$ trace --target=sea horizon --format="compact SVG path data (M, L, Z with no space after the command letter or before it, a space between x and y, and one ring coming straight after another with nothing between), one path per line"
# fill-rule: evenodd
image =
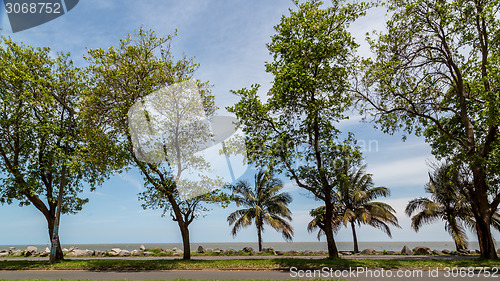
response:
M374 241L370 242L364 241L358 243L360 250L371 248L377 251L400 251L405 245L411 249L419 246L428 247L432 249L455 251L455 245L453 241L396 241L384 242ZM142 244L147 248L151 249L156 248L171 249L175 247L180 249L184 249L182 243L104 243L100 244L92 243L81 243L69 244L63 243L62 248L76 247L80 249L97 250L101 251L116 248L130 251L139 249ZM271 247L276 250L283 251L289 251L293 250L300 251L327 251L327 242L263 242L263 248ZM258 242L191 242L191 251L196 251L199 246L212 249L219 248L223 250L232 249L239 250L245 247L251 247L256 251L258 248ZM12 246L23 251L27 246L36 246L40 252L51 245L47 244L24 244L10 245L0 245L0 250L5 250ZM353 242L335 242L339 251L353 251ZM475 250L479 249L479 245L477 241L470 241L468 249Z

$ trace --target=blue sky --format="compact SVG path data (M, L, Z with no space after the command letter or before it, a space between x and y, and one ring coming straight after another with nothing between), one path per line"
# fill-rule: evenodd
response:
M173 42L173 52L178 58L183 54L195 57L195 61L201 65L195 76L199 79L211 81L218 106L223 109L237 101L230 91L260 83L262 95L270 86L273 77L265 71L264 62L271 60L265 45L274 33L274 27L293 4L288 0L259 0L255 1L233 0L219 1L181 0L81 0L79 4L67 14L48 23L13 35L4 10L0 10L0 26L4 27L3 34L32 46L50 46L53 51L70 51L77 65L86 66L81 56L86 53L86 48L104 48L118 44L119 40L140 27L156 30L159 35L169 35L177 29L178 35ZM143 190L142 178L137 171L133 170L126 174L117 175L94 192L85 191L90 201L79 214L62 217L61 234L62 243L143 243L182 242L177 225L168 216L161 218L161 210L142 210L136 194ZM421 139L410 136L406 142L401 142L401 135L386 135L374 129L372 124L362 123L354 113L351 119L340 124L341 130L354 132L358 141L366 147L364 153L369 172L374 174L375 185L391 188L392 196L381 201L389 202L397 211L402 229L393 229L393 241L451 241L441 223L424 226L418 234L410 229L410 220L402 213L406 204L412 198L426 195L423 190L429 168L425 162L432 159L429 146ZM45 244L49 241L45 219L33 206L21 207L14 204L0 206L0 222L4 231L0 231L0 245L29 244ZM233 239L225 217L236 208L232 205L225 209L216 207L191 225L191 242L244 242L256 240L255 228L244 229ZM293 212L294 241L316 241L316 235L307 232L306 226L310 218L307 212L321 204L291 183L287 183L286 188L292 195L294 200L290 207ZM370 55L363 34L374 29L383 30L385 15L384 10L374 10L353 25L351 30L361 45L359 52L364 55ZM359 241L392 241L379 230L362 227L358 237ZM269 230L264 233L264 241L282 241L281 235ZM351 241L351 231L342 229L337 236L337 241ZM476 240L473 235L469 233L470 240ZM500 238L496 231L495 238Z

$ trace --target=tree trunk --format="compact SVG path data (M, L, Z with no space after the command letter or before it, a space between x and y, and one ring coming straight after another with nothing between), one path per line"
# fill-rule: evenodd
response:
M190 243L188 225L189 227L189 222L185 221L184 221L182 213L177 202L172 194L169 194L168 197L169 202L171 205L174 212L174 219L178 224L180 229L183 242L183 259L185 260L189 260L191 256L190 251Z
M257 226L258 234L258 244L259 252L263 251L262 250L262 230L260 225Z
M48 227L49 237L52 245L53 234L55 221L55 217L54 216L48 217L46 215L46 218L48 223ZM58 235L57 237L57 246L56 250L55 261L59 261L64 260L64 257L60 243L60 240Z
M179 222L179 226L180 226L183 243L183 259L186 260L190 260L191 255L190 254L190 242L189 231L188 227L184 222L182 226Z
M354 252L356 253L360 252L359 251L357 239L355 228L355 225L353 221L351 221L351 225L353 237L354 248Z
M491 227L491 217L493 212L490 212L490 206L488 198L487 186L485 174L482 167L472 167L474 185L473 188L469 188L469 198L476 223L476 230L482 258L487 259L494 259L498 258L493 240L490 225Z
M324 225L325 223L325 229L324 229L327 240L328 254L330 259L340 258L339 257L338 252L334 238L333 228L332 224L333 212L333 207L332 205L327 203L326 205L325 220Z

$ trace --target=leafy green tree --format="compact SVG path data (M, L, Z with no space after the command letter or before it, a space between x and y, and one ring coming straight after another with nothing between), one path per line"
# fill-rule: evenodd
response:
M252 224L256 225L258 237L259 251L262 251L262 233L264 230L264 224L269 225L277 231L282 233L283 237L287 240L291 240L293 235L293 227L287 222L292 220L290 211L288 205L292 200L291 196L285 192L281 192L283 185L279 179L273 178L271 174L260 171L255 175L255 186L252 188L246 181L239 181L236 185L232 187L234 191L232 199L238 207L242 206L246 209L240 209L230 214L227 219L230 225L234 225L231 235L235 236L239 230Z
M92 76L93 90L85 100L87 121L100 129L102 142L108 144L123 155L130 167L138 168L144 177L146 191L140 194L139 198L144 201L143 208L164 208L164 214L169 211L174 221L178 224L182 237L184 250L183 259L190 259L189 224L206 210L205 203L214 202L228 204L228 197L218 191L192 198L184 197L179 191L180 178L181 173L190 165L198 167L202 172L210 167L203 159L195 159L193 154L198 147L198 142L205 142L208 135L197 130L189 136L189 130L181 130L185 133L173 133L169 130L176 121L164 123L165 134L178 138L179 142L161 142L160 146L166 151L174 152L175 156L170 153L159 154L164 158L158 161L158 155L152 157L155 161L149 161L142 158L141 147L134 146L134 140L130 130L142 130L131 123L128 114L134 105L144 103L146 97L169 86L191 80L198 65L186 57L175 61L170 52L171 35L164 38L156 36L154 32L140 29L133 40L130 35L125 39L121 40L119 46L115 48L89 50L87 59L90 64L89 70ZM210 94L208 82L195 81L200 93L205 115L210 116L215 112L214 97ZM187 126L179 118L176 129ZM187 108L190 101L178 104L179 108ZM214 184L212 180L198 182L198 184ZM182 100L182 95L173 98ZM150 114L145 119L154 118ZM177 114L183 114L181 109Z
M257 94L258 86L233 92L240 97L240 101L227 109L235 113L247 137L248 156L250 161L260 167L284 173L300 187L309 191L317 198L325 203L326 234L330 258L339 257L331 225L334 201L333 192L336 185L333 168L345 158L359 159L359 152L351 146L352 138L344 143L338 139L339 132L335 127L335 123L346 118L343 113L350 104L350 99L346 92L348 88L348 79L352 54L357 46L347 29L350 23L363 13L366 6L358 4L347 4L334 0L330 7L323 7L323 2L313 0L300 4L296 0L297 10L290 9L290 16L282 16L281 23L275 27L276 33L267 46L274 61L266 64L266 70L274 75L274 81L266 102L262 102Z
M369 40L376 57L373 61L367 60L366 75L357 93L366 106L364 111L373 113L376 121L385 133L400 130L425 136L427 142L431 144L433 155L456 165L465 164L472 175L471 184L467 186L467 201L470 205L476 222L476 229L482 258L497 258L491 231L492 218L500 202L500 156L500 141L498 129L500 123L499 66L499 52L498 35L500 31L498 12L499 1L466 1L458 0L448 1L414 0L395 1L389 0L388 6L391 17L387 22L387 32Z
M354 251L359 253L357 238L355 228L355 224L365 224L382 230L390 237L392 237L389 225L400 227L394 209L388 204L381 202L373 202L373 200L381 196L386 197L391 193L386 187L375 187L372 178L372 174L365 174L366 164L358 168L360 169L352 169L347 165L342 169L342 173L347 175L346 179L340 186L336 194L337 200L339 207L339 215L345 227L349 223L352 229L354 245Z
M79 196L85 182L89 183L93 189L108 177L110 165L91 164L87 160L88 145L79 119L74 113L78 108L78 101L85 89L85 78L81 70L73 66L68 54L61 53L54 56L48 48L36 48L17 43L6 37L1 37L0 54L0 129L0 167L1 173L0 202L10 204L17 200L23 206L32 204L42 213L47 221L49 236L56 244L55 260L63 260L63 254L61 250L59 236L54 234L54 227L60 225L56 221L58 206L62 214L76 214L88 200Z

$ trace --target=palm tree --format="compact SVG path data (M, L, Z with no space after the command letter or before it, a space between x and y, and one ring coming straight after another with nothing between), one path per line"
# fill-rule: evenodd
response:
M262 251L262 233L264 230L264 223L279 231L286 240L291 240L293 235L293 227L287 222L292 220L290 211L287 205L292 201L291 196L285 192L279 193L283 187L282 183L279 179L273 178L270 174L260 171L255 176L255 186L252 188L246 181L239 181L233 188L233 200L238 207L243 206L247 208L237 210L229 215L227 219L230 225L234 225L231 235L235 236L240 229L255 223L258 235L259 251Z
M339 169L340 180L337 191L334 195L337 202L335 209L336 215L334 216L332 224L337 232L342 224L347 227L349 223L353 234L354 252L359 252L356 230L356 224L365 224L382 230L390 237L392 237L391 231L389 225L400 227L394 209L388 204L381 202L371 202L380 196L387 197L390 193L386 187L373 187L372 174L365 174L366 165L361 166L359 169L349 169L349 165L345 165ZM311 215L314 219L308 224L308 229L311 233L316 227L320 228L318 239L324 231L322 228L322 206L311 211Z
M418 232L421 226L439 220L445 221L445 228L450 234L454 240L457 251L467 248L467 239L465 227L473 228L475 224L472 215L471 207L466 197L461 189L465 187L466 182L461 177L456 169L452 169L450 164L445 163L434 170L433 175L429 174L430 180L424 189L431 194L431 198L417 198L410 201L407 206L405 211L408 216L412 216L412 214L416 213L412 218L412 228ZM492 224L498 226L498 221ZM494 216L498 219L498 215Z

